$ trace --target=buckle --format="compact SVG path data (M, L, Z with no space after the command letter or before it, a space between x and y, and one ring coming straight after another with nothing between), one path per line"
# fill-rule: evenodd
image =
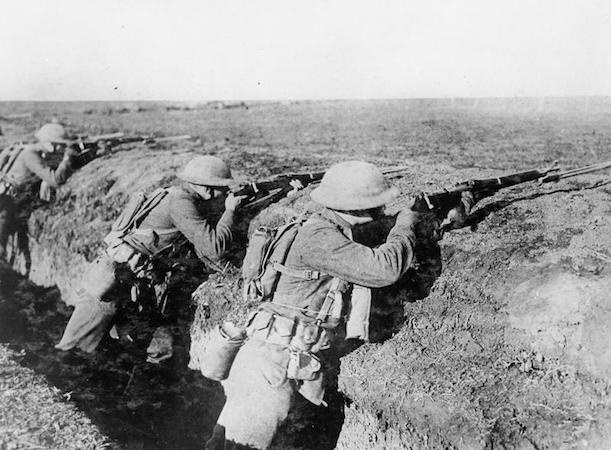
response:
M315 280L319 278L319 273L318 271L308 270L304 270L304 277L306 281L308 281Z

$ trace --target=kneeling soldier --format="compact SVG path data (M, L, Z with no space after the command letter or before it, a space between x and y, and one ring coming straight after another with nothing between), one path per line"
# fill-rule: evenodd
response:
M322 367L316 353L331 346L334 330L346 314L342 296L351 296L352 313L361 317L350 317L346 326L347 337L367 338L368 307L366 302L371 299L369 289L387 286L397 282L412 264L416 237L415 230L420 220L419 215L408 209L401 211L383 246L372 248L352 241L352 227L372 221L383 213L385 205L398 195L398 190L390 186L378 168L366 162L352 161L334 165L326 172L319 187L312 192L311 198L326 208L312 216L299 229L281 268L277 285L271 301L262 303L247 325L246 332L248 338L237 354L227 378L223 383L227 400L206 448L268 448L279 426L287 417L295 391L316 405L323 404Z
M31 182L41 180L51 187L57 187L66 181L71 172L76 151L70 147L66 147L71 143L67 138L66 131L62 125L55 123L50 123L41 127L35 134L38 143L19 145L4 150L0 172L0 259L4 257L9 236L15 232L23 232L24 223L19 223L20 212L15 199ZM66 148L62 161L55 170L51 169L45 161L46 155Z
M109 247L104 252L89 268L83 279L82 286L76 291L80 296L60 342L55 348L66 350L77 347L87 352L93 352L107 331L111 329L116 314L121 305L115 300L108 298L111 291L124 277L134 284L137 280L150 279L158 304L164 303L167 295L168 271L159 276L159 268L168 252L183 237L192 243L199 258L205 261L217 262L224 255L232 240L232 227L234 223L234 213L243 198L227 194L229 185L234 183L229 167L221 159L211 156L199 156L190 161L178 176L185 184L155 191L156 202L149 210L135 214L145 215L133 227L116 234L110 233L105 240ZM149 356L148 361L156 363L172 356L171 333L163 326L156 329L152 344L148 350ZM225 196L225 210L215 226L211 224L209 214L206 210L206 201ZM162 344L153 345L156 340Z

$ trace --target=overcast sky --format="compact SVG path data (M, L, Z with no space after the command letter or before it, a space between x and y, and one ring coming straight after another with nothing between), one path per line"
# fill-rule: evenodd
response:
M611 0L408 0L346 1L236 0L213 1L195 0L0 0L0 100L172 100L377 98L505 96L611 95Z

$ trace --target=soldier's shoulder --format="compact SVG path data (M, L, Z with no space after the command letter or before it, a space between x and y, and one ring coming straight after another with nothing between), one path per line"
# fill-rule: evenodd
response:
M173 186L167 189L168 193L166 197L169 203L173 208L178 207L178 208L185 207L187 203L197 204L197 201L192 192L190 192L184 188L180 186Z
M164 189L167 191L169 197L174 198L186 198L191 196L191 195L184 187L177 185L179 186L172 186Z
M33 155L37 155L39 156L43 150L39 145L32 143L28 143L30 144L21 144L23 154Z
M309 235L332 234L341 234L337 225L326 219L322 214L316 213L306 220L302 226L302 229L300 233L303 236Z

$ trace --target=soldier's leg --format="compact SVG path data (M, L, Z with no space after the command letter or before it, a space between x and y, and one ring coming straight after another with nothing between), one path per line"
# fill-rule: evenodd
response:
M116 303L111 301L103 301L104 295L112 289L116 282L116 263L105 254L91 264L82 281L82 285L77 291L80 300L75 304L75 308L67 325L61 340L55 347L61 350L67 350L77 347L87 352L93 352L112 325L113 320L118 308Z
M11 197L0 193L0 260L6 260L6 255L8 239L13 230L15 217L14 208L15 207L14 202Z
M170 309L175 309L177 305L170 305L173 307L169 309L167 304L172 272L167 270L161 270L154 274L153 281L153 287L155 298L155 304L151 316L151 322L155 329L151 340L147 349L147 362L157 364L173 356L173 344L174 340L173 336L172 327L176 321L176 311L170 311Z
M288 363L288 352L278 347L250 340L241 348L231 369L229 377L223 384L226 396L226 403L217 422L216 432L208 443L208 448L215 448L219 440L219 432L224 428L225 448L245 446L250 448L265 449L269 447L279 426L286 418L292 403L295 390L294 383L286 378L286 367Z

